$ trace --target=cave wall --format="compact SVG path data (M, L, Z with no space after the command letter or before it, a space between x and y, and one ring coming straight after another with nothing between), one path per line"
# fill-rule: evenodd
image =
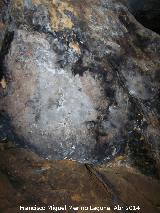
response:
M6 120L10 125L14 133L15 143L28 147L49 159L72 159L83 162L97 163L108 162L121 155L125 156L127 163L134 164L144 172L157 174L157 168L160 150L160 133L159 128L160 124L159 77L160 66L159 59L159 51L160 39L159 35L141 25L128 10L123 1L107 0L88 0L72 1L44 0L21 1L15 0L6 2L0 6L5 15L5 19L1 15L1 23L2 33L0 38L1 50L1 67L3 79L6 83L5 88L1 80L0 95L1 100L0 105L1 114L10 117ZM2 116L0 122L3 130L6 125ZM3 134L5 138L10 139L10 134Z

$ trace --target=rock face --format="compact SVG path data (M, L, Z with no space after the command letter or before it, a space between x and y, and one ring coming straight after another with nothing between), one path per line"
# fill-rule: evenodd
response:
M2 73L8 81L7 89L1 89L1 98L0 109L6 112L11 119L11 123L15 133L24 143L48 158L57 159L69 158L84 162L100 162L109 160L120 154L127 154L128 160L132 159L135 165L139 166L144 172L157 174L157 164L159 157L159 141L160 137L159 124L159 75L160 69L159 57L160 37L155 33L146 29L134 19L127 9L125 1L103 0L68 1L48 0L21 1L15 0L1 6L3 11L7 11L6 19L1 21L5 28L1 41L2 45L1 56L3 67ZM145 169L142 165L147 162Z
M8 96L4 99L4 106L6 103L12 117L14 113L18 113L14 124L19 131L27 141L43 150L50 154L56 158L72 157L76 154L77 158L84 159L88 148L94 147L96 141L87 128L87 122L96 120L97 114L95 108L100 106L97 99L101 98L101 92L95 78L88 74L83 81L83 77L75 76L74 77L70 68L61 68L58 64L58 56L51 48L51 46L44 35L34 33L34 35L32 35L26 31L20 30L14 35L14 39L7 60L8 71L12 73L12 81L10 91L12 90L12 94ZM85 91L85 89L89 83L93 84L97 93L94 102L90 98Z

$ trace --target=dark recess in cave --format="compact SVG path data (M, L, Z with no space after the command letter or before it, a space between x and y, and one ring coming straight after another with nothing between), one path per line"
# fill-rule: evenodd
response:
M128 5L130 12L134 15L137 20L138 21L147 28L150 29L155 32L159 34L160 34L160 1L158 0L128 0Z
M2 47L0 53L0 66L1 64L0 69L0 80L6 73L6 68L4 62L5 55L7 55L9 51L12 41L14 37L14 32L6 32L3 42Z

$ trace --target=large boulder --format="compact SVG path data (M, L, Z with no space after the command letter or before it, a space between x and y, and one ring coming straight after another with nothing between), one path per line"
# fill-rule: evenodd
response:
M143 24L146 27L158 33L160 33L160 28L159 24L160 20L160 1L158 0L140 0L142 1L136 0L128 0L128 4L129 10L133 13L137 20Z
M43 0L21 1L15 0L8 3L9 15L5 34L11 39L7 40L10 45L3 45L3 72L8 82L7 89L1 88L1 98L0 109L6 112L11 119L11 123L15 133L24 143L48 158L57 159L67 158L85 162L96 162L107 161L120 154L126 153L143 170L143 161L148 162L146 172L155 172L159 154L159 141L160 137L159 124L159 75L159 54L160 36L139 24L127 9L125 1L104 0L60 1L56 0L48 1Z

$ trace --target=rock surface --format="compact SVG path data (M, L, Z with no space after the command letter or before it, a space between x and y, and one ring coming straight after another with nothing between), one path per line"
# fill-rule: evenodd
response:
M62 207L67 206L66 211L57 211L60 212L86 212L81 208L97 207L97 210L93 211L89 210L88 212L119 212L118 210L114 210L115 206L119 206L123 207L122 212L128 212L127 208L135 206L136 208L140 207L140 210L133 212L148 213L158 213L160 205L160 185L158 181L140 174L135 170L114 164L107 166L102 166L92 167L94 166L80 164L69 160L57 161L48 161L44 160L29 150L10 147L11 148L0 151L0 211L3 213L12 213L23 212L19 210L21 209L29 207L44 207L46 210L41 212L56 212L49 210L49 206ZM110 210L102 209L104 207L110 207Z
M51 205L60 206L67 206L66 212L75 212L71 207L111 207L110 211L105 210L101 212L115 212L114 207L118 205L124 207L122 212L128 212L127 206L139 206L140 210L135 212L150 213L158 213L160 209L160 184L158 179L160 175L160 164L159 160L160 148L160 102L159 98L160 68L160 36L139 24L127 9L128 3L123 0L36 0L0 0L0 212L8 213L21 212L19 207L41 206L46 208L46 212L51 212L47 207ZM85 164L67 160L57 161L66 158L76 160ZM97 164L104 163L100 165L92 165L87 163ZM146 174L153 177L145 176L139 172ZM77 212L82 212L79 208Z
M147 174L158 176L160 132L159 128L160 124L159 81L160 64L159 59L160 36L138 23L128 10L125 1L103 0L81 0L77 1L69 0L65 1L51 0L34 0L30 1L24 0L14 0L12 1L1 1L2 14L5 18L1 21L3 28L1 39L1 58L2 68L1 75L5 75L7 82L7 89L0 88L1 98L0 109L9 115L12 128L20 141L42 155L50 159L73 159L82 162L89 162L96 163L109 161L119 155L127 155L127 162L135 165Z

